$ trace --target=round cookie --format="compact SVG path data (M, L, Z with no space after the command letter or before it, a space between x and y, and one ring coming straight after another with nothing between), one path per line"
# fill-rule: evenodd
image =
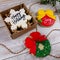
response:
M25 40L25 44L26 48L30 49L29 50L29 53L35 55L37 57L44 57L50 54L51 48L50 43L46 36L44 35L42 35L38 32L32 32L29 37L28 36Z
M56 16L55 16L53 11L51 9L43 10L45 9L40 9L39 11L38 9L37 16L36 17L38 22L39 22L40 25L47 27L51 26L55 23L56 19Z

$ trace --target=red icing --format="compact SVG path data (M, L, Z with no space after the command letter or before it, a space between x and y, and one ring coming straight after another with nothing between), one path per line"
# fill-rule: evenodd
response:
M41 34L38 32L33 32L29 35L33 37L31 38L36 41L38 40Z
M36 46L32 47L30 50L30 54L34 54L35 56L36 52Z
M45 35L41 35L39 38L39 41L42 42L48 39L46 37Z
M25 46L30 49L30 53L34 54L35 56L36 50L36 45L35 40L34 42L31 38L27 37L25 40Z
M54 24L55 20L46 15L42 18L42 20L41 24L44 26L50 26Z
M35 46L35 40L34 42L31 38L27 37L25 40L25 46L28 48L32 48L30 47Z

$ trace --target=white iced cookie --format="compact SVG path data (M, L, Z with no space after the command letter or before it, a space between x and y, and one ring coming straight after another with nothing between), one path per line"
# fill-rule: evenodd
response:
M12 32L13 31L17 30L17 26L16 25L12 25L11 28Z
M18 29L16 28L19 27L20 28L21 26L24 30L24 28L28 28L27 20L28 21L29 19L30 21L32 17L31 16L26 14L24 8L23 8L18 11L16 11L13 9L10 10L10 17L7 17L5 20L5 22L10 22L11 26L11 30L13 31Z

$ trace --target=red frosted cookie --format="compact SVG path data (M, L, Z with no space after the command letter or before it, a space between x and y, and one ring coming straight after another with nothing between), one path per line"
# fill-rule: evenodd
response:
M47 27L52 26L54 24L56 20L56 16L55 16L53 11L49 9L47 10L39 10L37 14L37 18L36 16L38 22L39 22L40 25Z

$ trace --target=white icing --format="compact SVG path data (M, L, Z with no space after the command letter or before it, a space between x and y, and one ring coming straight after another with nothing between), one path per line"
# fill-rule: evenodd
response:
M32 17L30 15L26 15L25 18L27 20L31 20Z
M15 13L10 16L10 18L14 19L12 20L13 24L15 24L21 20L21 19L25 20L25 15L27 14L17 11Z
M19 9L21 10L19 11L21 15L21 16L26 15L24 8L21 8L23 9Z
M16 24L18 26L16 27L21 27L21 22L20 21Z
M39 44L38 48L41 50L45 49L44 48L44 45L43 44Z
M12 19L9 17L7 17L7 19L6 17L4 21L7 23L9 23Z
M12 25L11 28L12 31L17 30L17 26L16 25Z
M20 26L23 28L27 28L27 24L25 22Z
M20 12L21 16L26 15L26 13Z
M27 28L27 23L26 22L22 20L21 23L21 27L23 28Z
M25 13L25 9L23 8L19 10L21 11L19 12Z
M18 27L27 28L27 24L24 20L20 20L17 24Z
M16 25L14 24L13 24L12 20L13 22L13 20L14 19L10 20L10 24L13 25Z
M13 10L12 8L10 11L10 14L14 14L15 12L14 8Z
M28 19L24 20L27 24L27 20Z

